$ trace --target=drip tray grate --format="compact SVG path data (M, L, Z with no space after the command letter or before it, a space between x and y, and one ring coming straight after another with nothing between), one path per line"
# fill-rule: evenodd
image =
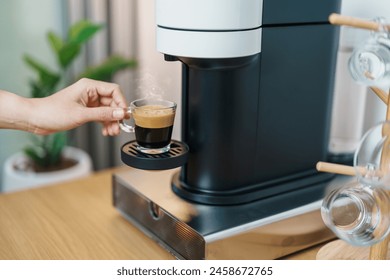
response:
M165 153L159 154L145 154L137 150L137 142L134 140L124 144L121 149L121 158L122 162L129 166L134 167L139 169L150 170L162 170L175 168L183 165L187 162L189 147L184 143L179 141L173 140L171 142L169 151Z

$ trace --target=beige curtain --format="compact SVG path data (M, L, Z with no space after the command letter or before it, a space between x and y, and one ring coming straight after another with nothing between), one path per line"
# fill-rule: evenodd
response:
M135 42L136 32L136 0L67 0L67 25L71 24L81 19L90 19L91 21L105 24L104 30L98 33L87 45L79 59L76 62L72 70L73 77L87 66L101 62L106 56L114 53L131 58L136 58L136 46ZM121 164L120 157L120 146L124 143L129 140L131 136L123 133L117 137L102 137L100 124L95 123L91 123L77 129L71 133L70 144L81 148L88 152L91 156L96 170L116 166ZM136 72L135 70L126 70L116 75L113 82L118 83L125 94L128 101L134 99L134 83Z

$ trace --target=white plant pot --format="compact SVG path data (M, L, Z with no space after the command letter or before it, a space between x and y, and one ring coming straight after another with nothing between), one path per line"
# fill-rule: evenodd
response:
M75 160L77 164L69 168L63 170L47 172L41 172L37 173L32 171L22 171L14 169L15 163L26 160L26 156L22 153L16 154L8 158L5 162L4 167L2 188L2 192L10 192L17 191L29 188L33 188L74 179L89 175L92 170L92 162L90 157L87 153L80 149L72 147L66 147L64 150L64 157Z

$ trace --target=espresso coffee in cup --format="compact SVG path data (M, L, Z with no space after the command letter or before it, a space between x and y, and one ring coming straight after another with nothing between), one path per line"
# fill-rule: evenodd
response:
M167 109L160 105L146 105L136 109L133 113L133 117L135 121L135 129L136 139L139 145L146 148L154 149L164 147L170 144L173 127L173 124L175 113L172 109Z
M135 132L136 141L138 145L137 149L141 152L149 154L159 154L169 151L176 108L176 104L174 102L157 99L142 99L131 102L128 112L134 120L135 126L131 126L126 124L122 121L119 122L121 129L127 132Z

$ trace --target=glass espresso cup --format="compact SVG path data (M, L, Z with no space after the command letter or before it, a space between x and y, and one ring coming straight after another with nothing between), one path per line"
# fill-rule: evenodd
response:
M389 191L390 191L390 121L385 121L373 127L366 132L362 138L357 149L356 149L354 157L354 166L358 180L364 184L369 185L372 187L381 187Z
M333 190L324 198L321 210L322 217L326 225L341 239L355 246L371 246L383 240L389 234L390 226L390 197L386 190L378 187L373 188L355 181Z
M356 48L354 50L349 60L349 68L351 75L354 80L367 86L384 87L390 87L390 45L389 32L382 30L383 31L373 32L370 37L366 41Z
M130 115L134 122L134 126L126 124L124 121L119 121L120 128L127 133L135 133L138 151L148 154L159 154L168 152L170 149L171 138L173 127L175 114L177 105L173 102L159 99L140 99L132 102L127 109L127 113Z

